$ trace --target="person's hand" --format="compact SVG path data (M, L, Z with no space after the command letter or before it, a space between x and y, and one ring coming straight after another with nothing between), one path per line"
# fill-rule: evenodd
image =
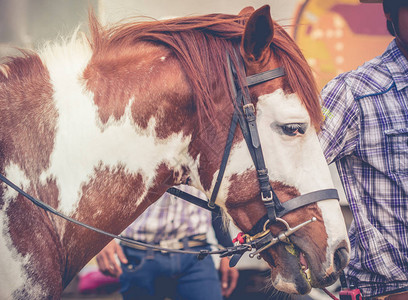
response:
M127 264L128 262L124 254L120 245L115 242L113 239L109 244L104 247L96 257L97 264L99 269L103 274L114 277L119 277L122 273L121 266L117 262L116 255L122 263Z
M229 267L229 258L226 257L222 257L220 263L221 281L222 295L227 298L229 297L235 288L237 284L239 273L237 269Z

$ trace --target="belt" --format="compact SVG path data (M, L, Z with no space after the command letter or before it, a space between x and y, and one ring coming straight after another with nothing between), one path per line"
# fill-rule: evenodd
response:
M162 240L156 244L152 244L150 245L158 246L162 248L173 249L177 249L177 250L195 247L208 245L206 238L206 234L199 234L191 236L180 239L176 239ZM125 241L121 241L120 244L123 246L139 250L143 250L145 251L151 249L144 246L132 244ZM152 249L155 251L159 251L161 250ZM166 251L161 251L164 252Z

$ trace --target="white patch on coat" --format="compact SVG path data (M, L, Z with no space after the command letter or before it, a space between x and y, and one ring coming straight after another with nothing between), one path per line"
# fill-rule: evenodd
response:
M5 202L0 211L0 265L2 269L0 271L0 283L1 299L13 299L13 295L25 287L30 293L30 299L41 299L45 297L45 295L42 291L44 290L39 283L34 282L28 275L27 269L29 269L30 259L30 255L20 255L14 246L9 231L9 224L13 221L8 218L7 212L10 202L15 201L18 194L15 190L2 183L5 192L4 197ZM24 190L28 188L30 183L25 174L15 163L6 166L4 174L7 178L15 184ZM27 199L23 199L23 201L30 201Z
M149 120L147 129L141 129L133 121L130 108L133 100L130 100L123 116L117 121L110 117L106 125L101 125L98 113L98 108L94 103L92 93L86 92L81 76L91 56L90 50L83 46L81 57L70 56L71 50L52 48L41 56L49 71L54 92L54 99L58 114L55 142L51 158L50 167L40 176L43 182L49 178L55 178L59 191L59 211L71 216L76 210L81 194L81 187L91 179L97 166L116 168L118 166L124 166L128 172L133 174L141 173L147 190L154 182L157 167L164 162L170 169L182 163L188 162L191 158L186 154L191 137L184 137L181 133L173 134L165 139L158 139L155 132L155 126L156 122L153 118ZM61 59L64 63L61 67Z

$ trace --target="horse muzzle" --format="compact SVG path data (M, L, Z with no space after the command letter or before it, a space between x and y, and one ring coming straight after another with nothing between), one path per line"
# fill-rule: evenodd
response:
M314 218L291 228L285 221L281 222L286 225L286 230L282 231L268 243L249 255L253 256L258 252L262 252L260 255L268 262L271 268L271 277L274 287L283 292L293 294L308 294L312 288L320 288L328 286L334 283L338 278L341 272L349 262L349 245L347 241L342 241L334 243L334 245L328 245L324 252L322 249L317 249L315 244L306 234L293 234L302 228L313 231L313 224L315 220Z

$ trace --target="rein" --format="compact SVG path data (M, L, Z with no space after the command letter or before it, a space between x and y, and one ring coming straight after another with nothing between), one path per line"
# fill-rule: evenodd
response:
M197 255L199 259L204 259L207 255L212 254L220 254L221 257L232 255L237 252L244 251L244 252L253 250L252 249L251 245L248 244L235 246L220 250L214 251L205 250L197 251L170 249L157 246L141 242L125 237L121 235L116 235L102 230L79 221L59 212L47 204L35 198L29 194L24 191L0 173L0 180L9 186L32 202L37 206L48 212L64 219L68 221L88 229L106 236L126 242L126 243L145 247L154 250L167 252L178 253L192 254Z
M218 254L222 257L233 256L230 261L230 266L235 266L244 253L256 249L248 255L252 258L258 256L260 252L280 242L290 243L288 237L298 230L316 220L315 217L292 228L281 217L294 210L309 204L328 199L340 199L336 189L325 189L306 194L281 203L270 184L268 172L265 164L256 123L256 115L255 108L250 99L248 87L285 76L285 71L282 67L246 77L246 83L243 90L238 81L238 71L245 73L243 62L241 63L238 70L231 62L229 53L227 59L231 92L234 99L234 110L223 156L214 189L209 202L173 187L169 188L167 192L189 202L221 215L221 209L215 203L225 171L236 129L239 124L257 171L261 196L268 214L261 218L254 227L241 239L242 243L235 246L213 251L205 250L197 251L170 249L157 246L133 240L120 235L113 234L86 224L60 213L50 206L28 194L0 173L0 180L25 197L39 207L50 213L62 218L68 221L93 231L127 243L148 248L153 250L197 255L198 259L203 259L207 256ZM279 222L285 226L287 230L274 237L267 227ZM235 51L234 56L240 61Z

